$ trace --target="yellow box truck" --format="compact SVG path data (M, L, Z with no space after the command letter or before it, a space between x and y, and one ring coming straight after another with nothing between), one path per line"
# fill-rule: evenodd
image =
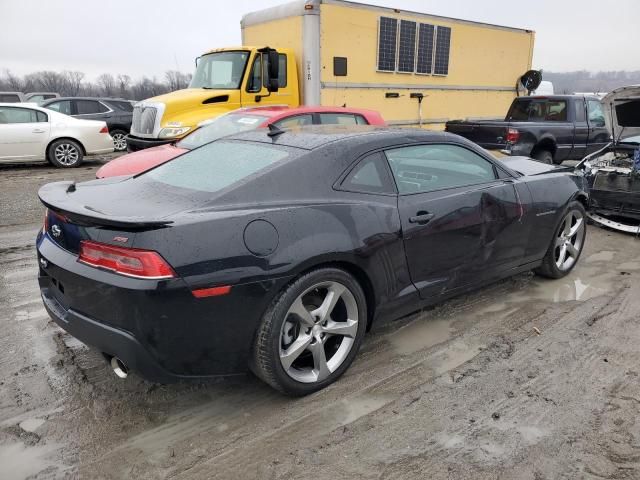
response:
M421 126L429 128L442 128L447 120L454 118L498 118L504 113L517 93L517 81L531 66L535 35L533 31L337 0L301 0L244 15L241 22L243 46L211 50L200 57L189 88L142 101L135 107L129 143L133 150L176 140L197 128L200 123L236 108L271 104L343 106L377 109L391 125Z

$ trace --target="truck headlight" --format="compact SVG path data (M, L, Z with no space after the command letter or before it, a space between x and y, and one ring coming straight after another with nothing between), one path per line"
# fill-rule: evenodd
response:
M169 128L164 128L160 130L159 135L160 138L173 138L178 137L184 134L190 130L190 127L167 127Z

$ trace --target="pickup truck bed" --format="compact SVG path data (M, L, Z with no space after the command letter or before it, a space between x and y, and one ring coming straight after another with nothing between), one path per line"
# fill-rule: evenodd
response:
M598 98L578 95L567 95L563 96L547 96L519 97L514 100L504 120L469 121L455 120L447 122L446 131L460 135L489 150L499 150L509 155L529 156L548 163L558 163L570 159L581 159L586 155L602 148L610 142L610 135L605 126L603 109Z

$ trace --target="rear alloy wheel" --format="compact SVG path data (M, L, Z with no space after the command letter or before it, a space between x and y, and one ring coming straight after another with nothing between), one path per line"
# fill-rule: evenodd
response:
M70 168L79 166L82 162L83 158L83 154L82 149L78 143L69 139L56 140L51 144L48 150L48 160L55 166L63 168Z
M126 139L127 133L122 130L114 130L109 133L113 139L114 145L114 149L116 152L125 151L127 150L127 143Z
M569 206L559 226L557 227L555 236L542 264L535 272L539 274L551 278L560 278L568 274L575 266L579 258L582 251L586 234L586 213L583 205L579 202L572 202Z
M553 154L550 151L546 150L538 150L532 154L533 158L541 162L548 164L554 164Z
M328 268L312 272L300 278L284 291L265 315L256 340L252 369L258 376L278 390L291 395L304 395L318 390L332 383L348 368L356 354L366 330L366 302L363 291L353 277L341 270Z

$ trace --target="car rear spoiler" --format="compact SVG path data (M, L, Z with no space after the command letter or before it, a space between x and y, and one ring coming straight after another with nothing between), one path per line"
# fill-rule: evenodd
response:
M67 181L69 182L58 182L45 185L39 190L38 195L43 205L55 212L65 216L74 222L88 226L103 226L114 227L124 229L136 229L159 228L165 227L173 223L173 220L159 219L152 219L140 217L115 217L86 205L82 205L75 200L69 198L69 194L75 192L75 182Z

